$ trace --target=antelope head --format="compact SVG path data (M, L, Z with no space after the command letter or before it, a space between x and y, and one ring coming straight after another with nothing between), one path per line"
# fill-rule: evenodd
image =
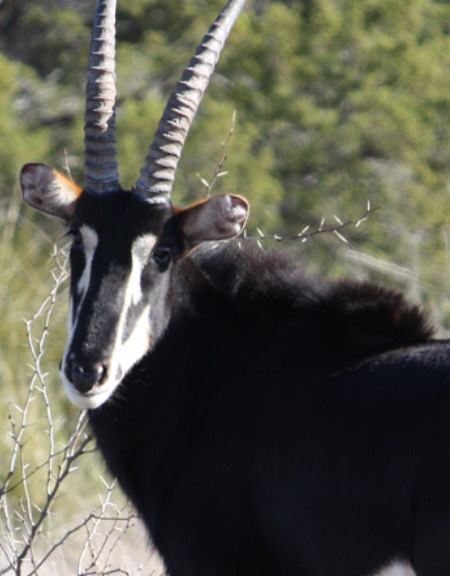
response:
M233 195L218 195L181 210L171 204L171 193L177 167L188 132L228 34L246 0L231 0L211 27L169 99L135 186L124 192L119 183L115 133L115 22L116 0L99 0L93 31L87 76L85 126L85 185L83 190L48 165L32 163L22 167L20 179L25 202L36 209L61 220L72 239L70 254L71 272L71 304L68 340L61 364L61 374L69 398L81 408L97 408L111 396L129 370L151 350L167 323L164 308L171 270L184 255L204 241L233 238L243 230L248 213L248 204L243 198Z

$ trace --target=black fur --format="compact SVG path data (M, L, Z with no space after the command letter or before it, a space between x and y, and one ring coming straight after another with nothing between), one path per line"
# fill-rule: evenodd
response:
M171 269L171 288L165 304L171 310L169 324L154 348L125 378L115 397L88 415L100 449L110 469L141 514L171 576L368 576L397 559L410 563L418 576L448 576L450 572L450 343L432 340L431 325L418 307L407 304L402 295L367 283L337 283L330 286L308 279L294 261L278 254L264 253L237 241L215 248L202 246L191 257L180 259Z

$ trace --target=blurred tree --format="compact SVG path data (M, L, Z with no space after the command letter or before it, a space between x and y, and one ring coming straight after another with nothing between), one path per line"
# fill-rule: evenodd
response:
M429 284L442 284L442 278L430 262L445 255L446 214L449 210L448 180L450 165L448 116L450 112L450 4L437 0L250 0L231 35L187 143L174 189L177 201L190 201L206 192L197 174L209 180L228 134L234 109L237 113L236 130L229 144L224 169L230 173L216 183L216 191L238 190L250 199L252 207L251 227L288 234L336 213L347 219L362 213L367 201L384 206L369 225L348 236L356 248L405 266L412 265L417 249L424 259L423 277ZM75 178L82 182L84 72L95 0L5 0L0 7L0 46L6 56L1 65L15 71L15 81L2 83L2 116L9 118L0 124L1 158L17 158L0 177L0 196L6 194L28 145L35 152L25 160L44 160L62 168L67 147L69 165ZM119 0L117 65L119 99L117 109L121 178L126 187L134 183L166 99L203 34L223 4L223 0ZM338 272L342 262L339 243L318 238L304 252L315 265ZM410 235L421 239L412 252Z

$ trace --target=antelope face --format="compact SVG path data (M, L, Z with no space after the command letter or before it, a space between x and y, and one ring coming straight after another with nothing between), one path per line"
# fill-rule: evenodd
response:
M149 351L157 335L153 333L152 318L156 307L152 300L157 300L159 294L167 292L168 265L164 267L161 263L167 255L157 246L164 221L171 215L168 208L162 207L156 211L130 194L112 194L107 197L82 194L69 228L73 243L70 251L71 273L71 306L69 324L69 337L61 366L61 372L67 393L72 402L83 408L94 408L103 403L112 393L132 366ZM164 302L157 303L159 308L164 306ZM174 245L172 255L178 251Z
M63 220L72 239L70 252L71 274L71 307L69 319L69 337L61 364L61 375L68 395L72 402L82 408L96 408L110 397L130 369L152 350L170 319L169 293L172 269L183 256L204 241L231 238L240 233L248 215L248 203L239 196L215 196L184 209L175 209L169 202L155 203L132 192L117 192L101 195L83 192L47 165L31 164L22 168L21 181L25 201L36 208Z
M20 178L25 202L37 209L64 222L73 241L71 252L71 305L68 342L61 365L61 373L69 398L81 408L96 408L111 396L127 372L152 349L170 319L167 298L172 268L183 255L205 240L220 240L233 237L241 232L248 214L248 203L238 195L215 196L180 211L172 207L170 196L176 170L188 132L225 40L246 0L231 0L207 33L169 100L134 189L128 192L122 190L118 179L115 139L115 22L116 0L99 0L93 30L87 77L85 124L85 187L84 191L53 169L43 164L28 164L23 167Z

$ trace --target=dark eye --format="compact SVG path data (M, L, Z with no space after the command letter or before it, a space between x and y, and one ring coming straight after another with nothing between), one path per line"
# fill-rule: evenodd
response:
M163 265L167 264L170 260L171 256L171 250L169 246L165 245L159 245L154 248L152 256L154 260L157 264Z
M68 233L67 234L72 240L73 245L81 245L82 243L82 238L80 233L79 230L75 229L69 229Z

